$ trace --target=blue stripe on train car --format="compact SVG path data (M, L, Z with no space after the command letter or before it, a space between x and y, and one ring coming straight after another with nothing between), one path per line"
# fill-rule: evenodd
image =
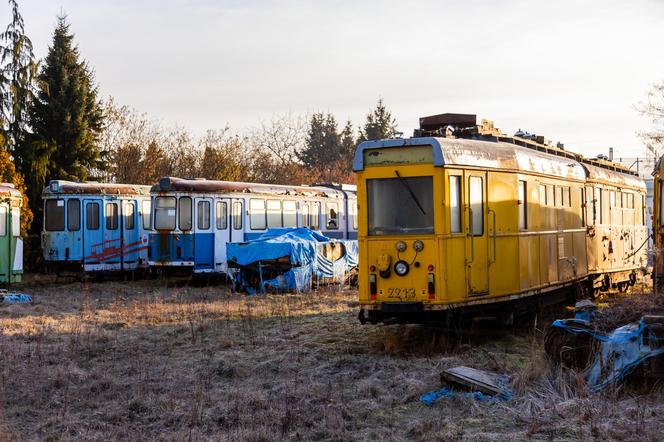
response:
M340 231L324 231L323 234L324 235L330 238L339 239L344 239L344 232Z
M150 260L154 262L177 262L188 261L193 262L195 258L194 253L194 235L181 233L150 233Z
M358 233L356 231L352 231L348 233L348 239L353 240L357 240L358 238Z
M214 269L214 250L215 242L214 233L194 233L195 241L194 245L195 251L195 260L194 270L201 270Z

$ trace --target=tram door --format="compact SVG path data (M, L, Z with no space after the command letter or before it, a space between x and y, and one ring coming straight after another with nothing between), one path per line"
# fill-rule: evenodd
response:
M489 294L489 282L488 231L486 195L486 185L487 177L486 173L466 171L464 175L465 186L464 199L466 222L466 262L467 270L466 274L468 291L468 296L480 296Z
M214 270L215 235L212 223L212 208L213 198L196 198L195 216L196 224L196 228L194 237L195 269L199 271L210 271Z
M139 232L139 220L137 214L137 200L122 200L122 233L121 250L122 270L131 270L137 267L139 256L139 250L142 244Z
M101 253L102 255L101 264L104 264L103 270L118 270L122 268L122 253L123 241L121 217L122 214L121 201L115 200L111 201L106 201L104 207L104 239Z
M103 257L104 247L103 226L101 218L103 203L103 199L89 199L87 198L82 200L83 208L82 226L83 228L83 263L86 271L88 266L93 265L99 265Z
M215 201L215 224L214 228L215 266L215 270L220 271L224 271L226 268L226 246L230 239L231 227L230 218L231 200L226 198L221 199L217 198Z
M244 201L241 199L232 199L232 230L230 234L230 242L244 242L245 239L244 234Z

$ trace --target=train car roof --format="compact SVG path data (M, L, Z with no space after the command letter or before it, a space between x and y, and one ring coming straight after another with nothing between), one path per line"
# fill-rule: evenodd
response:
M151 193L168 192L187 192L210 193L247 193L269 195L284 195L337 198L343 198L345 192L330 186L297 186L241 182L221 181L202 179L186 179L174 177L163 177L151 189Z
M101 194L106 195L149 195L150 187L146 185L128 184L89 182L75 182L63 180L51 180L49 184L43 191L42 195L60 195L65 194L82 195L86 194L95 195Z
M459 138L416 137L407 139L388 139L362 142L356 150L352 169L358 171L363 170L367 151L376 150L369 154L375 157L382 155L382 149L405 147L432 146L433 162L434 166L472 166L535 173L563 178L575 179L584 181L588 179L614 185L635 187L645 190L645 184L639 177L623 172L620 166L606 161L585 159L580 155L565 151L562 156L503 141L493 141ZM380 158L372 158L372 164L380 164ZM386 164L390 164L388 158Z
M22 195L20 191L15 188L14 184L10 183L0 183L0 196L21 197L22 197Z

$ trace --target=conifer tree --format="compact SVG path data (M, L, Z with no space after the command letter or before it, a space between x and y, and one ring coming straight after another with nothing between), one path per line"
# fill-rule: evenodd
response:
M340 137L337 131L338 127L335 117L332 114L314 113L311 118L305 142L305 147L298 153L298 157L305 167L312 169L317 172L319 179L326 180L330 180L332 169L340 157Z
M376 108L367 115L365 124L363 129L361 129L358 141L373 140L389 138L393 137L396 133L397 124L390 111L386 107L382 98L379 98Z
M85 180L107 169L106 153L101 151L99 141L104 119L101 105L98 99L92 71L85 62L80 60L79 52L73 41L74 37L65 16L59 16L50 46L46 57L42 62L37 79L38 91L29 110L29 122L32 129L32 134L15 153L20 159L18 164L27 180L31 198L36 221L41 221L41 204L38 204L41 191L49 179Z
M103 112L99 102L92 72L84 61L80 61L79 52L73 41L74 37L65 16L59 16L52 42L39 73L37 98L30 110L30 120L34 133L35 159L44 156L48 157L47 166L48 178L83 180L87 179L98 171L105 170L108 166L99 146L99 136L103 126Z
M5 132L3 149L8 149L11 154L25 137L27 129L28 111L29 106L34 96L34 79L37 68L31 41L25 33L24 22L19 10L17 0L9 0L11 12L11 20L4 32L0 33L0 115L1 130Z
M356 146L356 142L354 134L354 129L352 124L349 119L340 134L340 156L343 163L349 170L352 166L352 162L354 157Z

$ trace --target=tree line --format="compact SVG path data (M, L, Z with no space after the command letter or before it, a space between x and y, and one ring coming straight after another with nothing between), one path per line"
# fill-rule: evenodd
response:
M365 139L388 138L395 135L397 123L381 99L367 115L365 125L356 129L349 120L342 127L330 112L316 112L307 116L279 115L244 133L233 133L229 127L209 131L199 137L180 126L164 127L156 120L134 109L117 103L111 98L101 100L92 69L80 54L66 14L58 17L46 58L37 61L16 0L8 0L11 18L0 38L0 180L13 183L25 196L22 218L23 233L40 231L42 216L41 192L51 178L76 181L95 180L124 183L151 184L163 176L200 177L209 179L274 183L353 182L352 160L356 144Z

